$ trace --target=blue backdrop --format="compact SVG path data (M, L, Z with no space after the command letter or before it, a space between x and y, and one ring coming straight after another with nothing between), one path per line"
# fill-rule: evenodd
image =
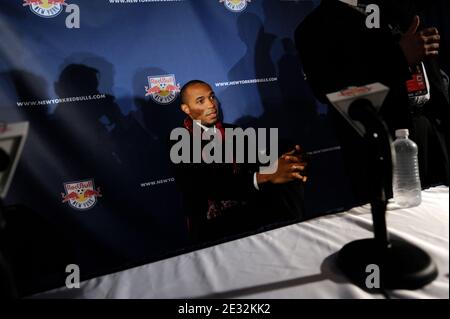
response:
M8 122L30 121L31 132L6 202L18 210L12 221L13 237L22 242L29 268L23 268L22 287L27 292L45 289L63 283L65 264L74 263L80 266L82 277L86 278L162 258L190 249L180 199L170 167L166 144L170 130L182 123L183 116L178 106L177 87L192 79L201 79L211 83L220 101L224 121L244 126L277 127L281 137L296 141L312 154L311 177L306 190L307 219L352 206L353 199L345 178L340 151L327 115L327 108L316 101L304 80L293 41L294 28L316 7L318 1L258 0L250 1L188 0L182 1L66 0L66 4L77 4L80 11L80 28L67 28L66 21L70 17L61 1L0 0L0 120ZM91 191L85 198L79 197L87 190Z

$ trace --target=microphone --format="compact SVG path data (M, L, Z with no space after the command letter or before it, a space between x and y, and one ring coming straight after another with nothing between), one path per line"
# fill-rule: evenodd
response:
M372 84L360 87L352 87L333 93L327 94L327 98L331 103L358 133L363 137L366 135L368 129L374 126L379 128L380 122L377 114L389 92L389 88L380 83Z
M0 200L5 199L10 186L24 147L28 135L29 127L29 122L19 122L17 123L8 123L5 129L0 130Z
M367 86L350 88L326 95L330 102L365 140L369 146L370 177L367 182L371 189L371 209L373 224L374 238L354 241L346 245L339 251L337 259L338 266L349 279L363 289L367 290L366 282L367 276L366 270L368 266L375 266L379 267L381 285L372 291L377 292L381 289L418 289L435 280L438 274L436 265L429 255L421 249L403 240L389 238L386 223L386 211L387 201L386 194L387 182L392 180L392 170L395 153L392 148L392 140L386 125L378 113L389 91L387 87L379 83L375 83Z
M378 116L371 102L367 98L363 98L353 101L348 109L348 113L351 119L358 121L364 124L374 124L376 117Z

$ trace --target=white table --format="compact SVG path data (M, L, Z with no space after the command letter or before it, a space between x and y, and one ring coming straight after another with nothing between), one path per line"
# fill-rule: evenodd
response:
M346 244L355 240L372 237L372 220L369 206L363 206L337 215L327 216L310 221L270 231L183 255L82 282L80 289L57 289L34 296L40 298L197 298L205 297L236 298L260 298L264 299L285 298L303 299L322 298L385 298L382 294L370 294L353 285L342 275L333 262L337 252ZM429 253L435 261L439 270L439 277L431 284L417 291L388 291L390 298L449 298L449 192L447 187L438 187L423 192L423 203L420 207L387 212L387 221L390 233L417 245Z

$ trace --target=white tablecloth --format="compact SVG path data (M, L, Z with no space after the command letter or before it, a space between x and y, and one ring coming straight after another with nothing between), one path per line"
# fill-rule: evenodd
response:
M215 297L228 298L361 298L386 298L380 294L371 294L351 284L334 265L336 253L346 244L355 240L372 237L372 219L369 206L364 206L336 215L328 216L226 243L172 258L89 280L81 283L80 289L61 288L34 296L38 298L207 298ZM387 212L387 221L389 230L392 235L406 240L422 248L432 256L439 268L439 277L431 284L419 290L413 291L400 290L387 292L391 298L449 298L449 192L447 187L438 187L423 192L423 204L415 208L392 211Z

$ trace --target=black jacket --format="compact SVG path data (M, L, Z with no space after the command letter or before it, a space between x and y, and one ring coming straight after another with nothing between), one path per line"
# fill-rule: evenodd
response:
M183 196L184 209L187 217L189 232L193 242L223 239L228 236L237 235L247 232L257 231L261 227L267 226L274 223L291 220L299 220L303 214L303 186L299 183L279 186L271 185L261 186L258 191L254 184L254 175L259 168L258 164L252 164L246 163L229 164L225 163L182 163L174 165L176 182ZM207 217L212 201L223 208L219 216L212 218ZM224 124L224 128L235 128L235 126Z

